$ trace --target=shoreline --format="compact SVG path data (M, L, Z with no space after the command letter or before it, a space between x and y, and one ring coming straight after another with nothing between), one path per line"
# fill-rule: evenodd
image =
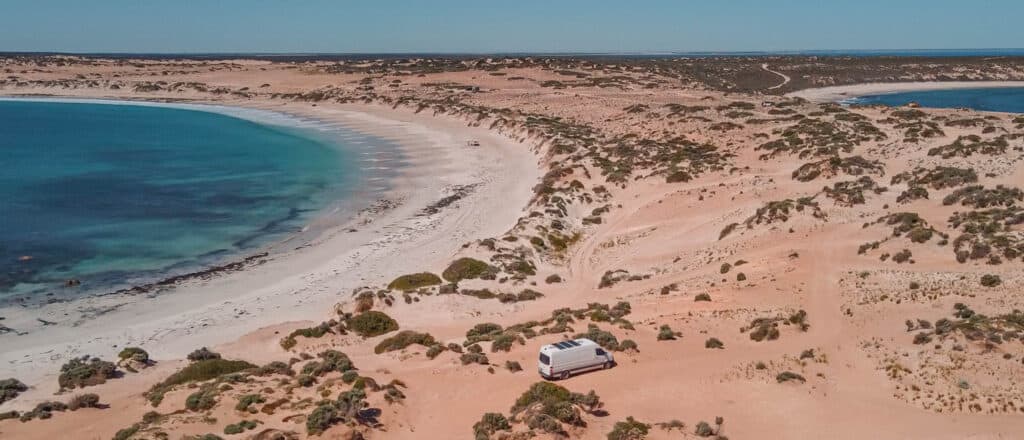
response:
M160 294L94 296L28 309L21 307L0 308L6 326L26 334L3 334L5 351L0 354L0 377L18 377L42 397L53 393L59 365L74 356L89 355L109 357L126 345L146 345L155 359L179 359L195 348L227 343L266 326L289 322L321 319L332 305L349 299L349 292L360 286L387 281L410 270L440 266L468 240L504 233L520 218L533 195L532 188L540 174L535 155L525 146L488 129L469 127L456 118L421 115L376 105L330 104L315 105L268 101L222 101L188 103L282 113L291 117L307 118L384 140L397 146L404 164L389 181L380 198L360 210L325 212L324 222L339 213L352 219L329 227L303 245L280 253L262 263L215 276L189 279L174 285L171 292ZM422 211L450 194L453 187L474 184L474 189L453 205L425 215ZM356 160L373 159L374 146L362 145L363 151L352 151ZM465 145L468 138L479 139L479 148ZM88 96L87 99L126 99ZM127 99L128 103L150 102ZM80 99L76 96L58 99Z
M879 83L868 83L807 89L789 93L784 96L801 98L818 103L842 101L863 96L909 92L921 91L988 88L1011 88L1024 87L1024 81L937 81L933 82Z
M389 180L405 166L400 148L392 143L317 119L284 112L216 104L179 101L155 101L119 98L71 98L46 95L16 96L0 95L0 102L38 102L159 107L211 113L244 120L278 130L285 130L340 151L350 162L357 163L355 181L360 184L349 188L326 201L313 212L305 216L300 228L290 232L270 234L254 233L243 239L259 244L239 247L215 259L204 259L202 254L166 267L149 269L118 283L94 287L67 297L30 300L18 294L0 301L0 310L9 307L37 308L46 304L72 302L90 297L146 294L151 292L156 294L191 280L202 280L241 270L268 261L297 248L306 246L330 230L351 226L361 212L372 207L373 203L387 193ZM389 156L384 166L367 167L365 159L359 157L353 143L373 142L375 155ZM349 217L329 220L332 213L344 213ZM384 181L371 188L369 181Z

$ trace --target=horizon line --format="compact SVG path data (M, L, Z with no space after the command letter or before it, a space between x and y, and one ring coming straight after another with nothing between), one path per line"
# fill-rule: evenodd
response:
M850 54L946 53L975 52L1019 52L1024 56L1024 47L992 47L988 48L927 48L875 49L808 49L786 50L653 50L623 51L364 51L342 52L304 52L210 51L40 51L0 50L0 55L28 55L117 56L140 55L171 56L175 55L192 56L220 56L233 55L270 57L305 56L366 56L375 55L398 56L420 55L441 56L532 56L584 56L588 55L607 56L672 56L701 55L796 55L831 54L839 55Z

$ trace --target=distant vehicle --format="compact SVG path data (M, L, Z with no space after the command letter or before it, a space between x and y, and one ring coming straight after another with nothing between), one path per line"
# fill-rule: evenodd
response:
M552 344L544 345L540 350L538 365L538 369L541 376L547 379L566 379L575 373L591 370L611 368L615 363L612 354L593 341L586 338L582 339L568 340Z
M475 140L467 140L466 145L468 146L475 147L480 146L480 145L479 141Z

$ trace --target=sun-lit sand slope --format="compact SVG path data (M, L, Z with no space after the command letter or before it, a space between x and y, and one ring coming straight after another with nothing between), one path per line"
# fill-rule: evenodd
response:
M452 136L439 151L423 145L417 132L406 132L407 150L426 165L412 167L410 196L382 227L366 226L370 263L344 265L365 255L331 240L266 265L206 281L189 281L156 299L133 299L121 310L96 318L85 317L86 304L15 311L3 323L28 335L1 334L6 371L33 387L0 409L30 411L40 402L95 392L106 407L53 412L50 420L0 421L0 438L112 438L154 438L213 433L225 438L514 439L537 438L628 439L608 435L650 426L645 438L1017 438L1024 430L1024 270L1024 116L910 108L850 108L755 92L735 93L687 69L658 65L562 60L505 60L358 62L7 60L0 93L194 101L277 110L342 120L373 133L384 117ZM533 388L538 347L582 333L614 351L618 366L557 382ZM70 355L94 354L112 362L125 345L139 345L158 361L149 366L127 359L122 377L57 395L57 371ZM222 356L265 367L254 369L215 360L198 361L173 383L167 377L190 364L183 355L205 344ZM762 90L775 86L781 72L804 84L815 82L773 62ZM391 245L387 235L423 222L412 246ZM51 330L32 324L33 316L68 312ZM454 177L447 188L434 182L435 170ZM241 372L233 375L200 374L197 367Z

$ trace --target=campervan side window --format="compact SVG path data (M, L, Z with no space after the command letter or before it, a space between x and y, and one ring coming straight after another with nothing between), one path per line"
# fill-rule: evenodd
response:
M539 359L540 362L545 365L550 365L550 359L548 355L541 353Z
M606 352L602 349L601 348L597 348L596 351L596 355L599 356L605 356L606 354Z

